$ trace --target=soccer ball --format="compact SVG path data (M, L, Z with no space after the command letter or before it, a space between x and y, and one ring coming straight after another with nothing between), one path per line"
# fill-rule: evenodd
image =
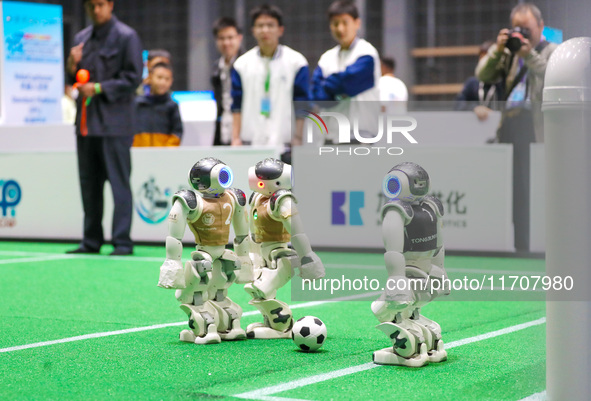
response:
M324 342L327 336L327 329L323 322L319 319L313 316L305 316L296 321L292 329L292 338L295 344L302 350L306 352L314 351L320 348Z

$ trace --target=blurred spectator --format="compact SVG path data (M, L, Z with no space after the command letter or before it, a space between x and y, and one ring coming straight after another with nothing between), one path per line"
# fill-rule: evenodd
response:
M68 253L98 253L104 242L103 227L102 228L104 186L106 179L111 183L114 207L111 240L115 248L111 255L127 255L132 253L133 245L130 235L133 208L130 182L131 162L130 149L133 139L134 91L141 82L142 68L141 41L133 29L119 21L112 13L114 5L114 0L85 0L84 4L87 14L94 24L76 34L67 64L68 72L74 77L79 69L88 69L90 81L78 87L76 126L78 165L84 214L84 230L81 245Z
M473 76L465 81L463 89L456 98L454 110L473 110L480 121L485 121L488 117L491 110L499 108L499 101L503 99L504 83L500 80L494 84L486 83L479 81L477 77ZM479 61L486 55L489 48L493 43L492 41L486 41L480 45L479 52Z
M383 111L387 114L405 114L407 110L408 92L407 88L403 81L394 76L396 65L395 58L380 58L381 68L381 73L382 75L379 81L380 99L382 103Z
M243 36L234 18L222 17L215 22L213 28L213 35L216 41L217 48L221 55L219 59L214 62L211 81L217 106L217 115L215 128L214 145L230 145L232 138L232 115L231 76L230 72L236 59L243 53L241 47Z
M498 142L513 144L513 215L515 234L515 248L519 251L529 251L530 159L530 144L534 142L543 142L543 117L541 109L545 70L551 55L558 45L547 42L542 34L544 24L540 10L532 3L520 3L514 7L511 13L512 30L500 29L496 43L489 48L487 53L480 61L476 69L476 76L485 83L494 83L501 79L505 84L504 97L506 101L497 135Z
M148 74L155 65L160 64L165 64L172 65L171 59L171 54L167 50L161 49L153 49L148 51L148 55L147 60L146 67ZM143 80L141 85L137 88L136 94L140 96L149 94L150 89L150 85L148 81L148 75Z
M237 59L231 72L232 77L233 117L232 146L239 146L243 144L266 145L282 148L292 143L292 127L296 124L296 136L299 137L303 128L303 118L298 118L294 124L293 101L308 101L309 79L308 64L304 55L278 42L284 32L282 11L274 5L262 5L251 10L251 21L252 31L258 45ZM296 138L293 144L297 144Z
M183 128L178 105L172 99L169 92L173 82L173 72L171 66L165 63L160 63L153 66L149 73L147 81L150 87L150 94L136 97L136 134L134 138L133 146L137 147L156 146L179 146L181 142L183 132Z
M496 43L490 46L486 55L481 58L476 69L476 76L485 83L494 84L500 80L504 81L505 86L504 97L507 102L503 119L513 114L519 114L520 119L527 120L533 128L519 135L530 135L529 142L543 142L543 117L541 109L545 70L551 54L558 45L548 42L542 34L544 23L540 10L534 5L530 3L521 3L514 7L511 13L512 32L508 29L500 29ZM498 138L503 142L511 142L511 136L519 131L508 130L504 138ZM517 38L517 47L512 51L506 46L510 37L513 44ZM501 129L499 134L505 134ZM510 109L517 109L510 113ZM513 32L517 29L522 32ZM533 126L531 123L533 117Z
M312 79L312 96L315 101L338 101L335 106L330 105L329 110L342 113L347 116L359 116L359 133L367 132L373 137L377 129L377 125L379 110L379 91L378 84L381 74L378 52L369 42L357 36L361 23L358 9L352 1L337 0L330 5L327 13L329 18L329 25L332 36L338 44L324 53L320 58ZM327 119L328 132L337 134L336 118ZM335 141L336 137L328 137L329 140ZM361 110L362 105L366 106Z

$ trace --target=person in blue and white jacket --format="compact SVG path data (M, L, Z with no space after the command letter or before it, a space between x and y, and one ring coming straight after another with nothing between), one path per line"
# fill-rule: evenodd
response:
M361 24L358 9L352 1L338 0L331 4L328 10L331 34L339 44L322 55L313 74L312 83L312 97L314 101L338 101L337 105L325 110L343 113L348 116L359 116L359 131L368 133L374 137L377 129L379 106L379 92L378 83L381 76L381 70L378 52L369 42L356 36ZM328 126L329 138L335 140L338 129L335 118L330 118L325 120ZM376 113L366 112L375 108ZM351 118L351 127L353 130L353 122Z
M275 6L263 5L251 10L251 23L253 35L259 44L237 59L231 72L233 102L232 106L233 116L232 147L247 144L262 146L273 146L279 149L292 143L292 133L300 137L304 119L298 119L295 126L294 101L307 101L309 97L309 71L307 59L298 52L278 42L284 31L281 10ZM291 131L296 125L296 132Z

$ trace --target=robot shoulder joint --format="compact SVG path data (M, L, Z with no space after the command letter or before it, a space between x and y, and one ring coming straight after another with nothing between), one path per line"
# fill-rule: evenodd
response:
M188 190L182 190L175 193L172 198L172 203L178 200L180 202L190 211L194 211L197 207L199 203L200 198L194 191Z
M256 192L252 192L249 198L248 202L249 206L255 205L254 204L255 202L257 197L257 193Z
M182 190L175 193L172 198L173 205L176 201L180 202L183 207L187 212L187 218L189 221L193 221L200 217L200 215L203 209L203 202L202 197L193 191L189 190Z
M391 210L395 210L399 212L403 216L405 223L405 225L409 223L412 219L414 217L414 213L412 207L409 203L396 199L392 199L382 206L380 216L382 221L387 212Z
M436 213L438 217L442 217L444 214L444 208L442 203L437 197L431 196L426 196L423 201L424 202L428 204Z
M246 204L246 197L245 193L241 190L236 188L230 188L227 190L232 197L236 199L235 200L240 206L244 207Z
M271 197L269 202L270 208L272 212L275 212L281 200L287 197L288 197L292 198L295 203L297 203L297 201L291 191L284 189L280 189L273 193Z

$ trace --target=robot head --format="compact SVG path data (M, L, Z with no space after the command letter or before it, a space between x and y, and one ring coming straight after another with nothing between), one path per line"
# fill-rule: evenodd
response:
M268 158L261 161L254 166L249 168L248 176L249 178L249 186L251 190L269 196L279 189L292 189L292 169L290 165L286 164L279 160L271 158Z
M232 185L233 179L233 172L228 166L218 159L212 158L203 158L196 163L191 169L189 173L189 184L195 189L204 194L209 194L217 197L223 193L228 188Z
M412 203L422 200L428 193L430 185L430 180L427 172L422 167L415 163L409 162L404 162L393 167L384 178L382 189L383 193L390 199L398 199Z

